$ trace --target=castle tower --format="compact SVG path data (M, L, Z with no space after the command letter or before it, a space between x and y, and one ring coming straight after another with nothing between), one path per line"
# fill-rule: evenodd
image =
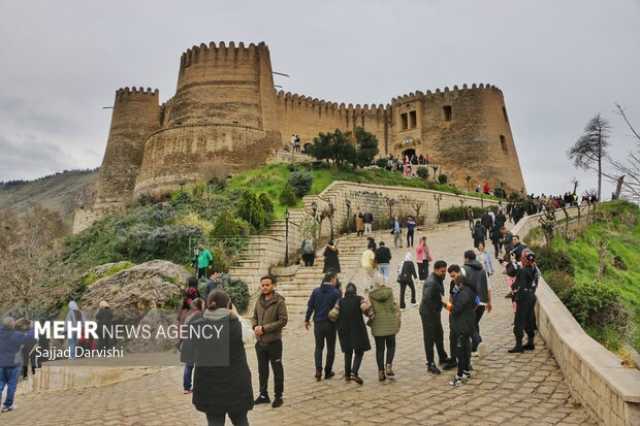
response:
M469 87L465 84L460 89L456 85L451 91L447 86L443 92L439 89L434 92L429 91L425 94L418 92L392 100L392 154L399 155L414 151L418 155L427 155L442 168L438 173L443 172L460 188L467 188L466 176L470 176L471 189L487 180L492 188L503 186L510 191L521 191L525 188L502 91L495 86L482 84Z
M116 90L108 140L97 183L96 209L108 209L120 207L130 200L135 185L135 181L142 163L145 139L152 132L159 128L159 95L158 90L130 88Z
M280 133L275 127L275 99L269 49L264 43L245 45L231 42L228 46L223 43L195 46L181 55L176 95L164 105L162 111L162 129L149 136L146 142L143 162L135 187L135 194L167 191L185 183L208 179L214 176L262 164L280 143Z

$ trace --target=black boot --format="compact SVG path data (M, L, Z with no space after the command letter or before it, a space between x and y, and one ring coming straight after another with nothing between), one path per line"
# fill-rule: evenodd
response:
M263 394L261 393L256 399L254 403L257 405L259 404L263 404L270 403L271 401L267 393Z
M508 350L508 353L523 353L524 351L524 349L521 342L517 342L513 349Z
M534 340L533 338L529 338L527 342L528 343L522 346L523 350L530 351L531 351L535 349Z

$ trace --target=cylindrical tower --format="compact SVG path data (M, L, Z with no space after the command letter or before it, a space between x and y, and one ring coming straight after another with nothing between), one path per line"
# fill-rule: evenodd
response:
M139 170L142 163L145 139L160 126L159 90L128 88L116 90L108 140L97 183L96 209L108 209L120 207L131 198Z
M495 86L482 84L469 87L465 84L460 88L429 91L424 95L420 92L395 99L392 104L393 112L393 140L394 154L401 154L409 148L415 148L416 154L428 155L434 164L440 165L443 173L460 188L465 188L469 184L472 190L486 180L492 188L503 185L508 191L520 191L526 189L520 167L502 91ZM467 184L466 176L470 176L471 180Z
M279 142L280 134L274 128L275 95L268 47L263 43L246 46L242 43L237 46L232 41L227 47L224 43L195 46L182 54L176 93L165 112L163 127L148 138L145 144L144 160L135 187L135 194L167 191L187 182L206 179L213 175L254 166L263 163Z

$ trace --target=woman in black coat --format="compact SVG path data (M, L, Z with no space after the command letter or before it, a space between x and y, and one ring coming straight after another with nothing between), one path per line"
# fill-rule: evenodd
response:
M247 413L254 406L251 376L242 339L242 328L239 318L230 311L231 304L228 296L223 290L214 290L208 297L208 307L202 318L190 323L195 331L200 331L200 337L195 339L194 350L195 371L193 393L193 404L197 410L206 413L208 425L224 425L226 414L231 420L233 425L240 426L248 425ZM219 338L217 333L210 330L220 330Z
M339 260L338 256L339 252L337 248L334 244L334 242L332 239L327 245L324 251L324 262L323 273L334 272L337 274L341 272Z
M359 376L358 371L360 366L365 352L371 349L368 335L363 318L363 313L370 307L365 299L357 294L357 288L353 283L349 283L346 288L345 295L339 302L340 313L338 319L338 334L345 361L345 381L353 380L362 386L363 382Z

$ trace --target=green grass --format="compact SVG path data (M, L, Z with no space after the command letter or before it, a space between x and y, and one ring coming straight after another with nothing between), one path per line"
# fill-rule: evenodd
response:
M619 201L603 204L598 207L598 219L583 230L575 240L571 241L561 238L554 238L553 249L567 253L575 269L574 279L577 285L596 282L613 289L618 293L630 316L629 328L619 337L640 352L640 209L636 205ZM616 346L616 337L614 331L609 329L589 329L585 331L610 348ZM603 241L607 244L605 259L606 269L602 279L598 277L601 254L598 249ZM619 257L626 266L626 270L614 267L614 257Z

